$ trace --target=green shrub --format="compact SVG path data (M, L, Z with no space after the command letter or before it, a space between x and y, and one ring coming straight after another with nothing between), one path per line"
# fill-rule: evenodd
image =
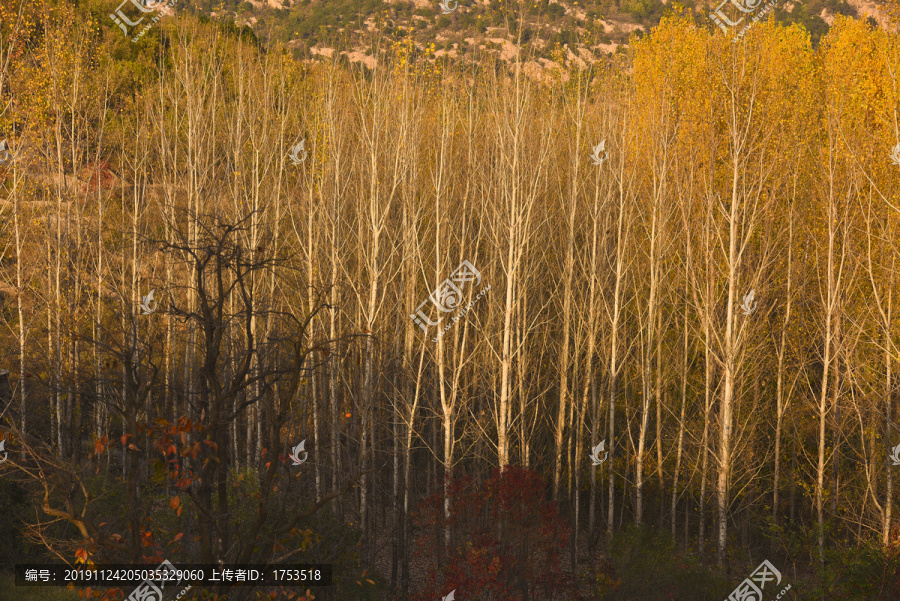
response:
M561 4L556 3L548 5L547 12L548 16L552 19L559 19L565 15L565 8Z
M612 601L648 601L662 599L677 599L681 601L706 601L710 599L725 599L734 587L733 582L719 571L706 569L695 556L679 552L669 531L633 526L614 536L609 545L609 554L613 569L613 577L622 581L616 591L608 598Z
M850 600L900 599L900 539L895 539L884 548L878 541L864 541L857 547L830 552L826 562L828 572L826 581L835 582L839 593L838 598Z
M643 20L652 17L660 18L665 7L660 0L625 0L622 6L623 12L627 13L639 20Z

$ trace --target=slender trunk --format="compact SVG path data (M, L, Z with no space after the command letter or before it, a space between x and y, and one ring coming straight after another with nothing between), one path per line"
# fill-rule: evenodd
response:
M892 304L892 292L888 293L887 311L884 335L885 365L885 440L890 443L890 431L892 416L892 397L893 393L892 382L891 330ZM889 541L891 531L892 509L892 463L889 457L885 459L887 464L884 518L882 538L882 544L886 546Z
M575 430L574 461L572 467L574 474L575 483L574 492L574 506L575 514L572 547L573 545L572 562L572 568L574 571L576 565L578 553L578 537L580 521L581 479L582 477L581 466L583 454L583 441L584 419L586 415L587 405L587 395L583 393L577 415L573 422ZM586 374L585 383L590 375Z
M574 164L572 168L572 177L569 183L570 187L569 202L565 208L568 212L568 223L566 239L566 253L563 268L563 277L562 340L559 349L559 389L558 410L555 431L555 459L553 479L553 500L559 502L559 484L562 466L563 438L565 427L565 416L568 409L569 395L568 373L570 354L570 331L572 323L572 284L575 260L575 230L578 201L577 184L581 155L582 118L576 121L575 141L574 148L580 150L574 154ZM579 106L582 98L579 94ZM572 469L570 464L570 474Z
M834 258L836 242L836 212L834 198L828 197L828 215L827 286L825 304L825 333L823 341L823 364L822 380L818 406L819 427L818 436L818 459L815 496L816 503L818 534L818 552L820 567L824 569L824 493L826 429L829 377L831 370L832 354L834 313L836 300L836 284L834 276Z
M515 275L511 269L507 276L503 323L503 331L500 367L501 374L499 408L497 417L498 449L498 462L501 469L509 465L509 445L508 436L509 410L510 370L512 358L511 344L512 340L512 319ZM507 254L507 265L513 265L514 259L514 250L515 230L511 220L509 231L509 246Z
M591 236L590 273L588 301L588 347L585 357L585 383L582 393L583 401L587 394L588 379L590 383L592 405L591 422L591 450L598 444L600 421L600 417L595 372L593 363L597 340L598 320L597 302L598 264L600 252L599 244L600 212L600 204L599 173L595 185L591 218L592 232ZM597 475L598 468L592 466L590 480L589 527L589 541L592 549L596 524L597 484L598 480Z
M609 375L609 406L608 475L609 481L607 526L608 534L613 534L614 522L615 481L614 477L615 439L615 415L618 375L620 367L618 354L619 348L619 327L622 309L622 297L624 282L625 258L625 235L624 231L626 226L625 194L620 182L617 234L616 271L614 289L612 322L610 329L611 340L610 344Z
M25 354L27 331L24 318L23 301L24 292L22 267L23 261L22 249L23 245L20 224L20 206L19 194L15 189L12 193L13 199L14 229L16 252L16 299L19 335L19 375L18 382L20 398L20 427L23 434L27 434L26 405L27 392L26 387ZM98 252L102 258L102 253Z
M530 453L529 438L527 432L528 425L526 417L527 413L527 402L525 388L525 372L526 372L524 356L517 363L517 394L519 399L520 425L520 449L522 465L528 468L530 464ZM519 348L523 348L525 343L525 330L522 320L517 320L516 335ZM521 307L526 305L525 300L526 296L524 293L519 303L521 314Z
M311 393L310 400L312 408L313 430L313 448L315 451L314 465L315 477L315 496L317 504L321 499L322 495L321 478L321 464L318 451L320 447L320 421L318 407L318 390L316 385L317 381L317 370L314 365L311 374Z
M339 451L340 433L338 415L339 411L338 390L339 386L338 375L340 364L338 360L340 349L335 349L331 354L326 365L328 369L331 422L330 455L332 486L332 492L339 490L340 455ZM331 262L332 267L330 293L330 303L332 308L329 312L329 340L335 340L337 333L337 312L335 308L338 302L337 291L337 268L338 264L336 243L332 243ZM340 496L333 500L332 509L336 514L340 507ZM338 228L335 223L332 228Z
M716 487L717 499L718 532L717 541L717 559L719 567L724 567L726 546L728 500L728 488L731 465L731 455L732 419L737 357L736 325L735 306L737 298L738 275L740 267L740 257L738 251L738 230L740 219L740 205L738 187L740 174L736 160L733 168L731 209L729 219L729 235L727 297L727 304L725 308L725 331L723 355L723 375L719 430L720 430L719 462Z
M418 368L412 403L410 408L404 448L403 484L404 488L403 499L404 531L403 538L404 542L403 546L404 552L401 567L401 591L403 598L407 598L410 580L410 540L412 529L410 525L410 500L411 492L410 471L411 453L413 438L415 431L414 419L417 411L420 398L425 351L425 344L423 340L421 348Z
M649 380L649 366L642 367L641 419L639 429L637 450L635 458L635 524L640 526L642 522L643 512L643 458L646 441L646 436L649 417L651 389L651 384ZM650 353L645 353L645 359L649 358Z
M708 325L708 315L704 322L706 337L705 349L704 424L701 442L701 481L699 506L698 510L699 516L698 553L703 554L705 541L705 506L708 470L709 446L709 429L712 398L712 375L711 354Z
M837 511L839 491L840 459L841 433L842 429L840 395L841 382L840 373L840 357L836 352L833 362L833 380L831 388L831 403L835 411L835 429L833 436L832 490L831 507L832 515L836 515ZM842 320L839 312L835 317L835 342L836 348L840 348L841 340L841 328Z
M315 310L315 292L317 288L315 263L317 256L315 216L315 202L312 189L310 189L307 210L307 225L306 232L308 243L306 250L307 266L306 278L308 283L307 310L310 314ZM317 504L322 498L322 486L321 463L319 451L321 443L320 428L319 402L318 397L320 388L317 376L318 371L317 366L313 365L310 378L313 425L313 448L315 452L314 468L315 476L315 496ZM271 280L270 299L275 297L275 273L273 269ZM276 206L276 225L280 219L280 201ZM276 227L274 250L278 252L278 228ZM315 324L311 324L313 338L318 328Z
M396 591L397 583L397 574L399 563L399 555L402 544L400 533L402 529L402 521L400 515L399 495L400 467L400 448L399 444L400 440L399 424L400 420L400 398L395 397L391 418L392 450L392 485L391 508L393 520L394 536L392 543L391 572L391 581L390 588L392 592ZM398 374L395 373L393 379L393 391L399 391L398 382ZM399 336L397 342L396 354L402 357Z
M656 438L657 460L657 475L659 486L658 497L659 495L659 516L660 526L664 521L664 489L663 466L663 436L662 432L663 418L663 412L662 408L665 402L664 395L662 347L662 311L658 311L657 333L656 364L657 370L655 395L656 393Z
M780 344L777 353L776 392L776 418L773 499L773 522L777 527L779 511L781 452L781 438L785 408L784 389L784 362L787 338L787 332L790 321L792 298L792 263L793 219L789 218L790 222L789 227L786 296L785 316L782 323Z
M599 410L597 394L596 377L592 370L588 370L590 379L592 411L591 430L591 446L592 450L597 444L599 417ZM589 526L589 536L590 546L593 547L593 540L596 524L597 477L597 470L592 465L590 481Z
M641 419L638 440L638 447L636 455L635 480L635 523L640 527L643 517L644 457L649 419L651 397L653 393L652 367L653 351L659 335L657 330L659 323L658 295L660 280L659 242L661 225L659 212L662 193L662 186L654 182L655 191L651 218L649 260L649 294L647 302L646 325L641 337L643 344L641 361L642 395ZM661 413L659 409L659 390L661 382L657 382L657 431L658 433ZM661 442L658 438L657 443L660 455L660 471L661 469Z
M685 426L685 413L687 393L687 385L689 369L688 352L689 352L688 339L688 312L685 306L682 337L683 335L683 359L681 383L681 404L678 431L678 437L671 503L671 525L673 540L675 539L676 533L676 510L678 494L678 485L683 449L683 445Z

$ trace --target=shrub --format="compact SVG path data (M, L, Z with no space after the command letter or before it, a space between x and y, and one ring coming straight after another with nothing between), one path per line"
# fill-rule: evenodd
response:
M415 601L430 601L456 590L459 597L489 599L545 601L556 599L579 600L573 579L561 567L563 553L567 546L571 530L560 517L555 503L544 500L546 486L538 474L525 468L510 466L502 470L496 468L487 482L480 487L469 477L458 478L449 484L450 516L445 521L440 492L430 496L415 522L422 530L416 542L416 556L428 573L427 585L411 597ZM449 527L451 538L444 557L444 528Z
M832 552L826 565L830 568L827 580L835 582L841 599L892 600L900 599L900 531L896 527L887 546L882 546L878 540L864 541L856 548L843 549Z
M669 531L631 526L613 537L609 546L609 555L613 570L613 578L620 579L619 586L610 599L617 601L633 601L667 599L677 599L681 601L700 601L725 598L734 587L728 577L716 571L707 570L693 555L679 553Z

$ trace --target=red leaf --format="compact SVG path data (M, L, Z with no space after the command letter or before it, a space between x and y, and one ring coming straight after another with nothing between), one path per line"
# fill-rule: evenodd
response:
M174 541L178 541L182 539L184 535L184 533L179 533L175 535Z

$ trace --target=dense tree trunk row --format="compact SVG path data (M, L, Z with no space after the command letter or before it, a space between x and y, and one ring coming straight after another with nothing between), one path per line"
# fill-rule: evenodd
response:
M302 65L283 55L175 26L163 62L142 73L134 98L112 85L116 64L83 58L97 49L80 24L47 20L49 31L71 29L83 50L59 54L49 33L16 64L3 63L17 36L6 23L0 41L0 96L33 97L0 118L23 123L15 159L2 167L7 257L1 272L16 296L3 307L5 362L17 380L16 401L6 408L21 432L44 438L61 458L77 459L121 439L119 456L106 452L106 468L121 471L128 484L131 553L140 554L139 492L158 453L148 443L147 427L186 418L204 426L204 437L183 440L210 448L166 460L167 469L193 474L202 559L211 563L248 544L229 528L229 482L246 470L274 492L275 460L305 438L310 470L301 473L310 499L361 531L365 563L374 567L379 549L390 549L391 585L409 591L415 509L429 492L438 490L445 519L454 511L448 489L452 477L519 463L545 473L551 494L576 527L572 560L627 523L656 525L723 565L751 531L754 545L769 541L765 524L815 523L818 563L836 541L875 536L886 545L892 529L894 363L898 357L892 293L898 256L896 183L900 175L887 156L898 138L896 59L884 52L850 64L841 44L895 45L896 37L840 20L817 55L800 36L758 24L744 45L730 45L675 20L624 54L549 81L530 78L524 49L508 73L457 70L402 43L373 72L332 64ZM160 309L146 316L137 305L153 289ZM603 440L608 456L597 467L586 457ZM303 138L308 155L293 165L287 153ZM466 260L481 276L449 280ZM588 159L602 139L605 161ZM441 538L448 549L455 533L446 525ZM44 66L39 77L24 64Z

